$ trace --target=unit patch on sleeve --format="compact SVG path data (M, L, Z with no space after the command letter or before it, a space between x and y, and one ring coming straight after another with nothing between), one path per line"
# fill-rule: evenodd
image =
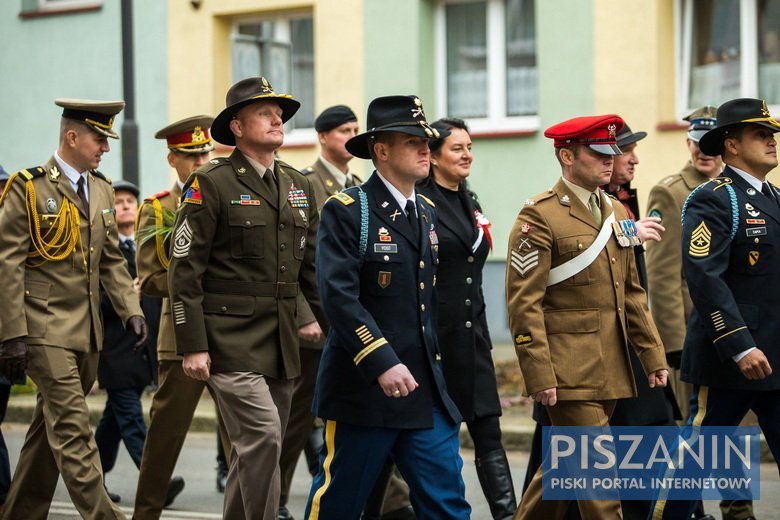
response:
M514 338L514 342L516 346L521 346L529 344L533 341L532 337L530 333L517 333Z
M691 257L700 258L708 256L711 243L711 233L705 222L702 221L693 231L691 237L689 245L689 254Z
M186 217L175 233L174 239L173 256L176 258L183 258L188 256L188 255L192 240L192 231L190 226Z
M203 201L202 200L202 196L199 185L199 182L197 178L195 178L192 183L187 190L184 195L183 203L201 205Z

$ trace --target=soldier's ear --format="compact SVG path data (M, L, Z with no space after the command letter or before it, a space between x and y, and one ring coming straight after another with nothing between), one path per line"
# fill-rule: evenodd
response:
M575 157L574 151L572 149L564 147L560 147L558 151L559 158L562 164L569 166L573 164Z
M237 119L232 119L230 122L230 129L236 137L241 137L242 135L241 122Z

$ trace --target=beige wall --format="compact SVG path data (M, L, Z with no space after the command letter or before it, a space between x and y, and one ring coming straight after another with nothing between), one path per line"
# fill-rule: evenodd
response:
M649 188L666 176L678 172L684 165L688 157L684 127L676 130L659 130L658 126L679 122L676 104L674 0L643 1L609 0L594 0L594 43L595 113L617 113L625 119L634 131L646 131L649 135L638 144L637 151L640 161L633 186L639 190L640 208L644 215Z
M263 16L308 11L313 13L314 27L316 113L330 105L342 103L352 105L361 120L365 110L361 105L364 98L363 49L363 0L231 0L205 0L198 10L193 9L188 2L169 0L169 117L171 121L199 113L217 115L225 106L225 95L230 85L230 33L236 20L257 18ZM313 144L281 149L284 160L300 168L311 164L319 153L318 145Z

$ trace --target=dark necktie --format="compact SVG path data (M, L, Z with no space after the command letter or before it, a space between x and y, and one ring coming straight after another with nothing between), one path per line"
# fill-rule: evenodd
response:
M80 175L77 184L77 193L82 203L85 213L89 214L89 205L86 194L85 189L85 177L82 175Z
M415 204L412 200L407 200L405 208L406 214L409 224L412 229L414 238L417 245L419 245L420 239L420 233L418 221L415 208Z
M268 188L273 200L276 201L278 200L278 188L272 170L267 169L264 174L262 178L264 182Z
M132 252L135 253L136 251L135 243L133 239L126 239L124 242L125 246Z
M767 182L763 182L761 192L767 197L777 204L777 200L775 196L772 192L772 190Z

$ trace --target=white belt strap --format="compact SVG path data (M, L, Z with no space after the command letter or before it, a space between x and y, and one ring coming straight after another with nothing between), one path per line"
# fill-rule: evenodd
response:
M548 287L574 276L592 264L606 245L612 234L612 225L615 220L614 210L604 221L601 229L596 239L589 248L574 258L550 270L547 283ZM603 197L610 206L613 206L608 196Z

